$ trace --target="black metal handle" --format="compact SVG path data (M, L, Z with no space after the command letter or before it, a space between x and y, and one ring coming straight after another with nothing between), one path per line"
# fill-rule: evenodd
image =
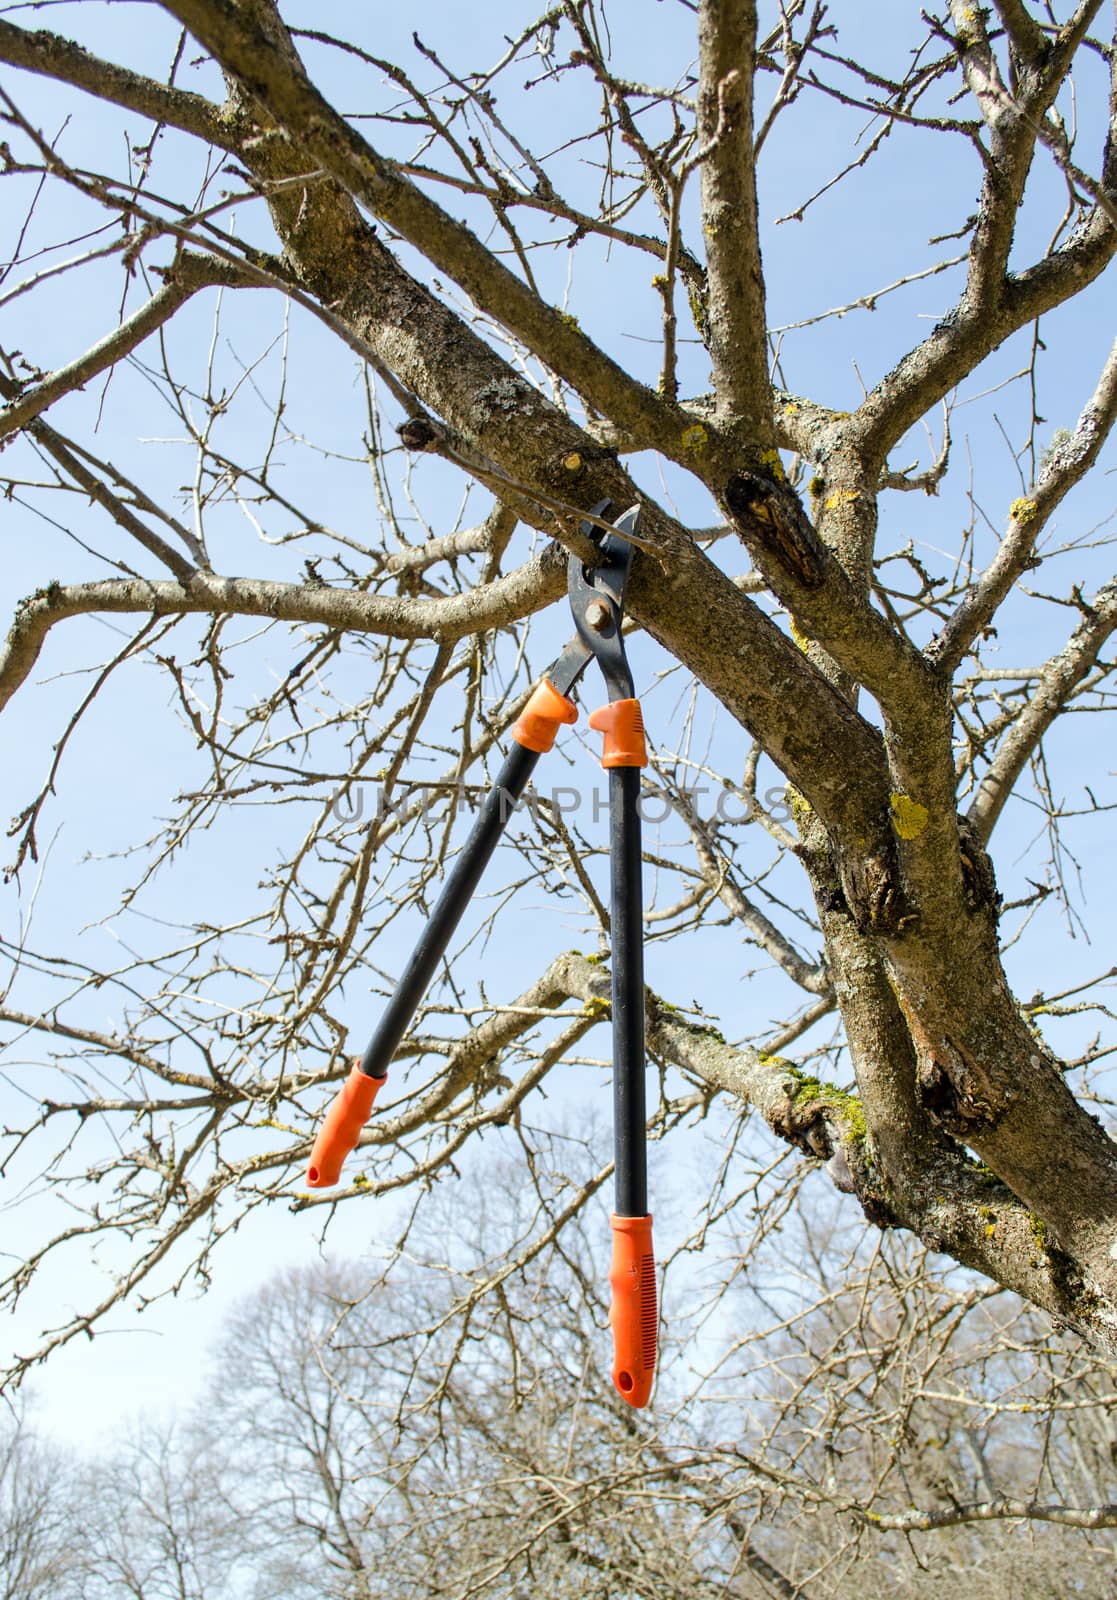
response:
M645 1035L642 905L642 849L639 804L642 771L635 766L610 769L612 1004L614 1077L615 1213L624 1218L644 1217L647 1213Z
M409 1024L424 995L460 919L531 776L539 753L514 744L481 808L477 820L448 875L429 920L401 976L360 1063L360 1071L371 1078L383 1078Z

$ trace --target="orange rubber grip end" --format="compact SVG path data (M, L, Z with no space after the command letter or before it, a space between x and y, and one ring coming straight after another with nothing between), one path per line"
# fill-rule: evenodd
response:
M368 1076L360 1071L359 1063L354 1063L347 1079L331 1104L313 1145L305 1180L310 1188L330 1187L337 1183L346 1157L355 1148L379 1091L387 1079Z
M613 1215L611 1221L613 1232L613 1252L609 1278L613 1293L609 1319L613 1329L614 1347L613 1381L618 1393L632 1408L643 1408L651 1395L656 1360L658 1317L651 1215L630 1218Z
M560 692L544 677L535 688L512 730L512 737L523 747L538 753L546 753L552 748L560 725L573 724L577 718L577 708L569 698Z
M602 765L606 769L624 767L645 767L648 763L643 721L640 703L636 698L614 701L590 714L588 721L591 728L604 734Z

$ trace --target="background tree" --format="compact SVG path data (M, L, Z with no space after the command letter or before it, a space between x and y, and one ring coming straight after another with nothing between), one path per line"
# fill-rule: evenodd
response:
M643 507L629 610L656 755L648 786L674 809L649 851L649 1052L663 1074L651 1132L677 1150L697 1123L724 1157L706 1212L666 1239L669 1256L716 1224L766 1237L818 1162L875 1226L903 1230L1112 1355L1117 1345L1117 1160L1106 1124L1112 963L1054 949L1083 928L1077 859L1110 824L1102 722L1112 709L1110 640L1117 618L1104 452L1117 406L1117 352L1106 353L1103 276L1117 246L1114 48L1100 1L834 19L822 6L665 3L646 13L570 0L534 20L495 9L393 54L338 20L261 0L175 0L155 8L68 6L68 25L96 48L0 18L14 236L3 295L21 319L1 379L14 571L29 581L0 662L0 700L18 720L38 661L90 672L86 691L44 685L27 722L12 875L26 898L4 941L11 1182L40 1173L61 1204L5 1285L17 1300L56 1250L101 1248L110 1283L15 1364L17 1373L121 1302L178 1284L245 1213L291 1190L316 1118L414 934L486 767L567 625L560 602L581 511L602 497ZM452 1178L487 1134L522 1149L535 1201L460 1319L565 1237L609 1176L589 1144L541 1182L539 1129L608 1007L600 824L542 791L405 1046L407 1081L371 1127L342 1206ZM48 834L72 762L97 738L83 795L114 791L120 816L84 818L85 843L110 859L50 886ZM796 220L796 274L818 267L807 302L773 223ZM755 960L767 974L751 1015L739 981ZM41 788L28 759L42 725L51 728ZM499 979L466 954L499 939ZM591 955L567 949L559 902ZM145 843L117 823L159 818ZM851 331L856 309L875 309L872 335ZM298 1199L332 1217L331 1195Z
M242 1593L262 1555L258 1529L242 1518L231 1499L241 1469L224 1444L221 1418L215 1415L211 1428L203 1431L191 1420L162 1427L141 1424L75 1473L80 1498L67 1518L70 1548L82 1556L77 1579L52 1591L57 1600L68 1600L70 1593L85 1600L198 1600Z
M519 1596L528 1592L617 1600L794 1597L846 1600L868 1593L988 1597L1107 1596L1112 1591L1113 1509L1103 1499L1113 1474L1112 1371L1077 1347L1037 1354L1039 1316L963 1273L928 1273L920 1248L901 1234L880 1242L868 1224L853 1241L824 1206L790 1207L782 1229L757 1242L731 1326L750 1326L746 1352L724 1337L714 1373L637 1417L618 1408L598 1351L605 1308L592 1284L601 1205L570 1226L561 1252L542 1253L491 1293L507 1231L523 1227L529 1202L514 1163L487 1162L488 1215L446 1258L448 1197L438 1196L412 1233L409 1259L371 1281L366 1263L325 1263L286 1273L237 1307L214 1350L208 1392L169 1430L144 1429L80 1464L63 1461L56 1519L75 1564L40 1593L119 1600L325 1596L345 1600ZM780 1312L764 1305L795 1247L813 1264L800 1293L776 1290ZM694 1350L700 1298L674 1288ZM1004 1488L1033 1497L1006 1505ZM462 1301L474 1307L463 1330Z
M74 1546L69 1514L70 1490L74 1475L63 1454L36 1437L23 1408L6 1412L0 1432L0 1592L5 1600L44 1600L59 1595L73 1578L80 1580L84 1567L81 1549Z

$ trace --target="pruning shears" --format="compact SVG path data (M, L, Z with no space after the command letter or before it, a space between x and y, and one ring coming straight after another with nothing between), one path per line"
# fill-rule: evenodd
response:
M598 560L588 565L572 554L568 564L568 592L576 633L534 689L511 733L514 743L443 886L428 923L399 980L370 1043L330 1107L314 1143L305 1180L311 1188L330 1187L338 1182L345 1158L357 1144L394 1055L541 754L551 750L560 726L576 722L577 709L569 695L593 658L603 671L609 703L589 715L589 726L605 736L601 764L609 773L610 827L614 1137L615 1150L611 1322L614 1339L613 1381L621 1397L634 1408L644 1407L650 1397L656 1359L658 1319L651 1217L647 1203L640 769L647 764L643 721L622 639L623 609L639 507L626 511L607 533L590 521L581 523L581 534L595 545ZM611 502L602 501L591 515L603 520Z

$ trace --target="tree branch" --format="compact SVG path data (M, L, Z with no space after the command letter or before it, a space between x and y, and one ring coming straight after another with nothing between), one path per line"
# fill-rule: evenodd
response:
M203 96L164 85L95 55L74 42L45 30L27 31L0 19L0 61L71 85L94 96L200 138L221 148L236 149L233 125L221 110Z
M184 251L177 262L164 273L165 282L149 301L81 356L24 391L0 413L0 441L24 427L62 396L78 389L136 349L153 332L165 324L184 303L202 288L217 286L234 287L254 286L259 279L241 272L235 263Z
M918 703L927 685L927 665L905 636L874 608L827 543L820 538L793 490L784 481L781 467L776 475L733 472L719 495L736 530L774 593L788 606L798 630L822 646L841 670L870 690L882 706ZM851 566L859 564L860 547L872 548L865 535L875 529L875 503L868 487L836 492L822 510L833 510L839 533L833 542L846 547ZM854 537L844 537L843 519L854 525Z
M941 673L951 678L975 638L990 622L1004 598L1028 566L1044 525L1072 487L1092 468L1117 419L1117 345L1115 341L1094 392L1082 412L1071 439L1054 451L1040 474L1034 494L1018 499L1011 508L1009 528L992 562L968 592L926 653Z
M913 349L879 382L852 417L847 429L851 441L881 470L889 452L908 429L960 382L1010 335L1086 288L1110 263L1117 249L1117 231L1099 206L1086 225L1065 244L1038 263L1006 279L1002 294L994 304L960 309L948 314L925 342Z
M1080 1529L1117 1528L1117 1503L1085 1507L1077 1507L1031 1501L1003 1496L993 1500L952 1506L941 1510L880 1514L853 1509L858 1521L877 1531L907 1533L936 1530L967 1523L1007 1520L1045 1522Z
M994 7L1009 38L1014 52L1021 61L1029 65L1034 65L1045 51L1046 41L1042 30L1028 12L1021 0L993 0Z
M1003 86L980 20L980 11L952 0L954 9L974 31L963 53L981 79L975 88L998 131L993 141L992 168L983 189L981 219L972 243L967 286L957 307L873 389L851 420L850 433L868 460L882 465L889 451L906 430L1012 333L1086 287L1102 272L1117 250L1117 231L1108 215L1117 196L1117 58L1111 65L1111 91L1107 135L1101 166L1100 202L1068 242L1019 274L1005 274L1018 206L1042 120L1058 93L1089 17L1097 8L1097 0L1081 8L1061 32L1055 47L1015 97Z
M1103 646L1117 628L1117 578L1100 589L1092 604L1082 603L1085 615L1064 648L1046 663L1024 709L1004 738L970 808L968 817L983 842L988 840L1021 772L1077 687L1091 671Z
M560 312L544 302L480 242L468 227L458 222L406 178L395 163L380 155L339 115L310 82L290 42L286 50L230 0L161 0L165 8L178 18L310 156L357 200L393 227L463 289L478 307L510 330L597 408L651 443L679 434L678 413L630 376Z
M751 441L767 444L771 429L771 388L768 371L765 297L759 245L759 227L753 155L753 104L757 18L755 0L702 0L699 11L700 76L697 129L701 159L701 217L707 257L709 346L719 415L723 420L744 423Z
M93 501L102 506L118 525L176 576L182 584L188 584L196 570L193 564L141 521L77 456L60 434L40 418L31 418L24 423L24 427L62 469ZM17 404L20 394L19 384L0 374L0 396Z
M209 572L196 572L184 583L140 579L110 580L65 586L52 585L25 600L17 612L0 659L0 711L33 669L49 628L64 618L91 613L149 613L155 616L202 614L251 616L378 633L392 638L449 641L512 622L552 603L566 592L566 556L557 546L551 548L512 573L460 595L435 600L383 597L321 585L302 585L243 578L224 578Z

